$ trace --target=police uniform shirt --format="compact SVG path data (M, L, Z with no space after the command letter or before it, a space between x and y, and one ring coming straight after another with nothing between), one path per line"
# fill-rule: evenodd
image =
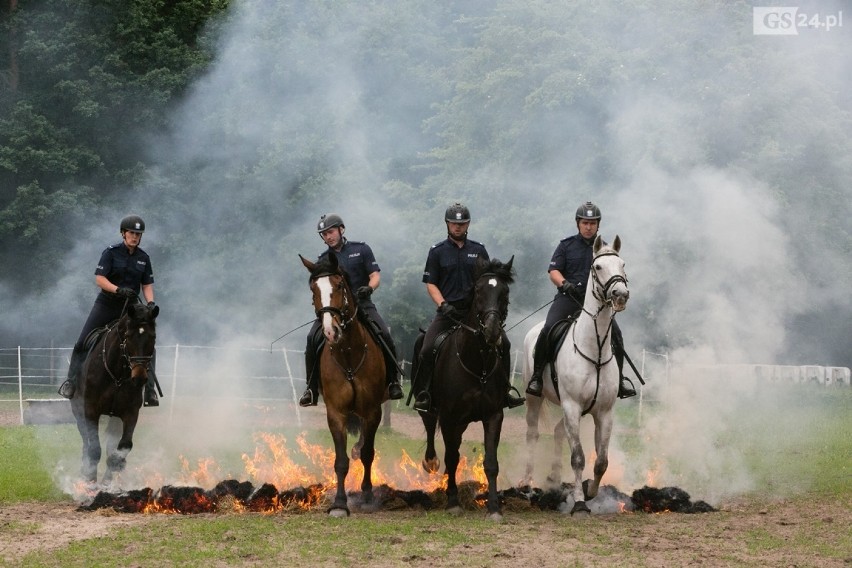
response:
M565 279L576 286L580 297L584 296L593 258L592 242L588 242L579 234L575 234L560 241L550 261L548 271L559 270Z
M348 276L350 287L354 290L369 284L369 275L374 272L380 272L380 268L369 245L363 242L345 240L340 252L329 248L319 256L318 261L326 260L329 252L334 252L340 265Z
M470 239L466 239L463 246L459 247L448 237L447 239L433 246L429 251L422 282L436 285L447 302L454 302L467 299L474 285L473 278L475 264L478 258L482 258L486 261L490 260L488 253L484 245Z
M119 287L129 288L138 293L141 285L153 284L154 280L149 255L137 246L132 255L125 243L121 242L109 247L103 251L94 275L105 276L109 281ZM124 298L118 298L113 294L101 290L97 299L101 300L105 299L111 302L119 301L124 302Z

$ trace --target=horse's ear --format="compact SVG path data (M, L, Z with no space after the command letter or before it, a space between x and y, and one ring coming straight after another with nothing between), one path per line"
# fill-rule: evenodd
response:
M151 318L154 319L158 316L160 309L158 305L155 305L151 312Z
M514 255L512 255L512 256L508 262L504 265L506 269L510 272L511 272L514 259Z
M490 264L490 261L486 260L481 256L477 256L475 263L475 272L477 275L483 273Z
M619 235L616 235L613 244L613 249L614 249L616 253L620 252L621 246L621 241Z
M312 272L315 266L315 264L302 256L301 254L298 255L303 264L307 269L309 272Z
M336 254L331 253L327 255L327 256L332 269L332 270L337 271L339 267L339 263Z
M598 234L595 238L593 245L593 254L597 255L599 251L603 245L602 237Z

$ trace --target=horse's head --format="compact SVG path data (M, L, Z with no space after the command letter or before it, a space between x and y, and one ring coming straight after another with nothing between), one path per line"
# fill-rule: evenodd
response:
M139 384L146 382L149 365L153 356L156 336L155 320L159 312L159 306L148 307L142 304L135 303L129 305L126 316L119 321L119 333L121 342L120 347L122 356L126 358L130 367L132 381Z
M593 291L594 297L604 305L610 305L615 312L619 312L625 309L629 296L626 274L624 268L625 264L619 255L621 244L620 238L617 234L611 246L605 245L599 234L595 239L593 246L593 257L591 272L591 277L594 283Z
M496 259L489 261L479 259L476 264L473 303L471 311L477 319L478 330L482 335L488 345L492 347L500 346L503 335L503 324L508 314L509 298L509 285L514 282L512 266L514 255L506 264Z
M326 260L314 263L299 255L303 264L311 274L309 281L313 297L313 304L317 318L321 320L324 334L329 344L336 344L341 340L344 330L355 318L356 304L343 271L339 266L335 254L328 254Z

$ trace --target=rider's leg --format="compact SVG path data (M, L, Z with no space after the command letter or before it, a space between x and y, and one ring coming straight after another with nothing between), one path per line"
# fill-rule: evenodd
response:
M104 326L121 316L121 307L98 302L95 302L80 333L72 351L68 374L66 379L60 387L58 392L62 396L70 399L73 395L77 385L80 371L88 353L86 342L90 333L94 330Z
M501 356L508 371L505 376L507 380L506 391L504 402L504 406L508 408L515 408L524 404L525 398L521 396L512 384L511 379L511 345L504 331L502 344L503 346Z
M148 371L146 384L144 388L143 401L143 406L150 407L159 406L159 401L156 384L155 365L156 367L156 351L155 351L150 362Z
M612 331L612 345L613 351L617 364L619 372L619 383L618 398L627 398L635 396L637 394L634 386L629 378L625 377L623 373L624 355L623 339L620 329L615 320L613 320Z
M541 397L543 389L543 381L542 376L544 368L548 362L549 356L548 341L549 329L545 326L540 332L534 347L533 361L533 371L526 389L526 394Z
M66 379L59 388L58 392L61 396L71 399L76 389L79 373L87 354L85 350L79 350L75 347L72 351L69 368Z
M435 344L439 335L452 327L456 323L453 319L446 317L441 314L436 314L425 334L420 352L418 375L412 388L416 391L416 397L413 408L421 412L430 412L432 408L430 389L435 358Z
M319 375L317 361L317 348L315 337L320 326L319 320L316 320L308 335L305 354L306 389L299 401L299 405L303 407L313 406L317 405L318 399Z

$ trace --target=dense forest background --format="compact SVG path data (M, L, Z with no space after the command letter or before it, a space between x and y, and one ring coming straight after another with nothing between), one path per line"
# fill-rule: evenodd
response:
M620 233L631 289L630 306L619 318L629 350L669 351L691 361L852 365L852 113L852 13L834 30L803 29L795 36L754 36L751 2L650 0L548 2L539 0L352 2L240 0L2 0L0 36L0 347L73 343L95 296L93 272L102 249L119 239L118 220L133 211L149 224L141 246L152 255L161 314L159 342L211 344L233 341L262 346L312 317L305 272L296 255L316 256L323 246L314 229L321 213L338 212L346 221L348 237L370 243L382 267L382 286L374 297L407 356L415 330L426 323L433 309L419 280L429 246L445 237L442 216L447 205L462 200L472 211L471 237L485 243L493 258L514 258L518 276L513 292L509 326L553 298L545 269L558 240L574 233L573 211L589 198L603 209L602 235L609 240ZM802 13L837 14L844 2L797 2ZM510 332L516 346L537 316ZM294 349L304 344L300 331L287 339Z

